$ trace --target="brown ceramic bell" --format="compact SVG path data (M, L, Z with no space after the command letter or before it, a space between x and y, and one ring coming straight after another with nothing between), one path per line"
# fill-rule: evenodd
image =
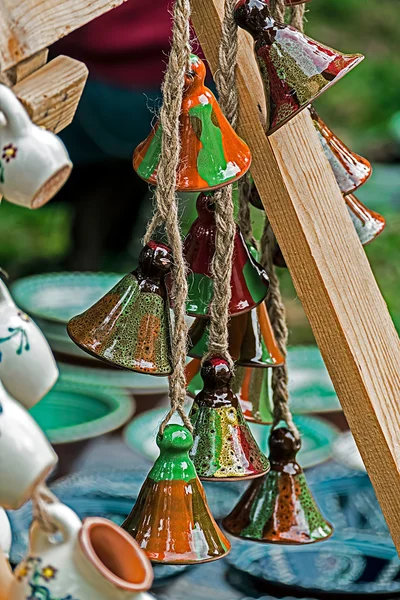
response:
M361 242L364 246L371 242L385 229L386 223L385 218L381 215L369 209L358 200L352 193L344 197L347 208L356 230L358 236Z
M139 494L136 504L121 527L135 538L152 562L171 564L197 564L216 560L226 555L230 549L230 544L217 525L210 512L203 487L197 476L194 466L188 454L193 445L193 437L186 428L178 425L167 425L162 438L159 434L156 441L160 449L160 455L149 474Z
M279 428L272 431L270 438L270 453L271 471L264 477L252 483L231 513L223 521L224 529L237 537L268 543L287 544L309 544L327 539L333 534L333 528L322 516L308 487L303 471L296 459L301 444L287 428Z
M171 250L163 244L151 241L143 249L139 257L139 265L136 271L127 275L99 301L83 313L73 318L68 324L68 332L73 341L82 349L95 357L119 367L139 372L165 376L172 373L170 340L169 305L164 279L171 266Z
M238 366L258 367L274 367L284 364L284 358L278 348L265 304L263 301L258 307L250 312L232 318L229 323L229 353ZM188 356L201 359L208 351L208 341L209 321L204 319L196 319L189 331L189 349Z
M205 85L206 68L202 60L192 54L191 63L191 72L187 75L180 119L180 158L177 176L177 190L191 192L212 190L236 181L246 173L251 163L251 153L244 141L239 138L223 114L213 94ZM150 183L157 184L157 170L161 155L161 139L162 133L160 125L157 123L147 139L139 145L134 154L133 165L139 176Z
M362 60L363 56L358 54L346 55L336 51L313 40L292 26L276 22L272 17L267 2L263 0L239 0L235 10L235 17L237 24L251 34L255 41L255 51L259 64L264 86L269 118L269 127L268 134L272 134L312 102L329 87L352 69Z
M196 205L198 214L198 218L194 221L184 241L184 254L188 267L188 296L186 305L188 315L205 318L209 317L209 311L214 292L214 284L211 272L211 265L215 250L216 225L215 220L213 194L199 194ZM248 312L261 303L266 297L269 286L269 281L266 272L253 257L245 243L242 235L238 228L235 238L231 282L232 297L229 306L230 316ZM170 277L166 283L170 285Z
M194 445L190 454L200 478L215 481L249 479L262 476L269 470L269 462L260 450L243 415L237 396L231 391L232 373L226 360L215 357L206 361L203 365L201 371L203 382L203 389L195 398L190 416L193 426Z
M313 107L309 107L312 118L326 156L327 157L333 171L341 192L345 195L352 193L365 183L372 174L372 167L368 160L351 151L326 125Z

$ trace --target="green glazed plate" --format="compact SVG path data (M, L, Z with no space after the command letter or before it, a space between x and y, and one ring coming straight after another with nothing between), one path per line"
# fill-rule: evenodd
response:
M59 323L67 324L72 317L87 309L98 300L124 276L113 273L70 273L64 272L30 276L17 281L11 287L13 297L18 306L34 318Z
M58 363L61 377L63 381L67 381L72 383L93 386L107 387L115 389L119 389L128 390L137 395L162 394L168 394L169 386L168 381L168 377L154 377L149 375L127 371L120 369L95 368L66 364L62 363Z
M288 358L289 384L291 407L294 414L302 414L337 412L341 410L340 404L323 361L318 347L314 346L298 346L289 349ZM202 389L202 380L199 373L192 381L188 388L189 395L193 397Z
M129 396L108 388L96 388L92 386L78 385L68 382L59 381L49 393L36 405L29 411L43 430L52 444L68 443L80 441L96 437L117 429L126 423L132 416L134 412L134 402Z
M315 417L297 416L295 421L302 435L302 447L299 462L305 468L318 465L329 459L332 453L332 445L338 436L338 430L331 425ZM124 430L124 438L126 443L131 449L153 462L158 456L159 452L155 440L159 425L167 412L167 408L163 409L154 409L142 414L133 420ZM268 440L270 427L251 423L250 427L262 451L268 455ZM171 422L181 423L179 417L175 416Z

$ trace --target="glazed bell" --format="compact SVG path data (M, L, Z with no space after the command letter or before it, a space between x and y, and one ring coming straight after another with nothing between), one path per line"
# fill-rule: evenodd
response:
M271 390L271 372L269 369L247 368L238 366L235 370L235 376L232 383L232 391L238 396L243 415L246 421L252 422L264 425L270 425L273 421L273 406ZM203 382L200 371L202 362L198 359L194 359L186 365L186 372L187 392L188 396L195 398L202 390L203 386Z
M230 544L218 527L210 512L203 487L196 474L195 468L188 454L193 445L193 437L186 428L178 425L168 425L162 437L158 434L157 443L160 449L160 454L141 489L136 504L121 527L135 538L152 562L171 564L191 564L209 562L223 557L230 551Z
M177 180L177 191L186 192L206 191L222 187L239 179L247 172L251 163L251 153L244 141L239 138L223 114L213 94L205 85L206 68L202 60L192 54L191 63L191 72L187 75L180 119L180 143L181 149ZM160 125L156 124L149 136L135 151L133 161L134 168L140 177L152 184L157 184L157 170L161 155L161 141L162 133Z
M313 40L291 26L276 22L272 17L267 3L263 0L239 0L235 10L235 17L237 24L251 34L255 41L255 51L259 64L265 92L269 118L269 135L276 131L312 102L327 89L358 64L364 57L359 54L346 55L336 51Z
M188 267L188 284L187 313L192 316L199 317L209 317L209 311L214 291L211 267L215 249L216 226L214 212L213 195L200 194L196 204L198 215L184 241L184 254ZM253 257L245 244L242 234L237 228L234 244L234 250L231 280L232 295L229 307L229 311L232 316L250 311L264 300L268 292L269 282L266 272ZM170 277L167 282L170 286Z
M203 389L195 398L190 416L193 426L194 445L190 453L200 479L216 481L232 481L240 479L250 479L262 476L269 470L269 463L267 458L263 455L256 442L244 417L237 396L231 391L232 373L227 362L223 359L215 357L208 360L203 364L201 371L203 382Z
M232 318L229 323L229 353L237 365L252 367L274 367L284 364L284 358L278 348L265 304L263 301L258 307L249 312ZM204 319L196 319L189 331L189 349L188 356L201 359L208 351L209 322Z
M340 189L344 195L352 193L365 183L372 174L372 167L368 160L351 151L326 125L319 116L314 108L310 106L310 112L326 156L331 166Z
M381 215L369 209L358 200L352 193L344 197L347 208L356 230L358 236L361 242L364 246L373 241L385 229L386 223L385 218Z
M94 305L83 313L73 318L68 324L68 332L73 341L82 349L91 355L115 366L134 371L163 376L169 375L172 371L170 341L169 304L164 279L171 267L171 250L163 244L150 241L141 251L137 270L127 275Z
M223 521L224 528L230 533L238 537L266 543L289 544L295 545L309 544L327 539L333 534L333 528L322 516L307 485L304 473L295 459L301 444L287 428L279 428L272 431L270 438L270 454L271 470L268 475L252 483L231 513Z

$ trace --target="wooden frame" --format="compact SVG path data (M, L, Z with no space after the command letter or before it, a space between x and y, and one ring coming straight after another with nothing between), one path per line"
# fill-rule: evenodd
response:
M387 308L351 221L331 169L324 154L308 111L304 111L270 137L264 134L265 107L263 90L250 38L240 31L240 45L237 70L241 113L238 131L249 145L253 154L252 173L269 219L272 225L344 411L360 451L397 548L400 553L400 342ZM198 38L214 73L218 67L218 53L224 0L192 0L193 22Z

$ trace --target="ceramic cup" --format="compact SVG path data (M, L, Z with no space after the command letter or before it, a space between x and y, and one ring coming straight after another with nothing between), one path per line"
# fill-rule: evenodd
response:
M25 409L9 395L0 382L0 506L6 509L18 509L30 498L36 486L45 479L57 462L57 456L37 424Z
M72 169L72 165L65 147L61 140L54 134L33 124L24 108L12 91L6 86L0 84L0 109L2 116L0 123L0 193L10 202L30 208L35 209L40 207L49 201L65 183Z
M50 520L59 532L60 541L56 542L40 526L38 522L33 523L30 534L30 545L28 557L17 567L8 600L25 600L29 598L46 598L50 599L69 598L73 600L149 600L153 598L145 592L152 586L153 574L150 562L133 538L112 522L101 518L88 518L82 523L73 511L60 502L47 506Z
M32 320L16 306L4 282L0 280L0 379L9 394L28 409L35 405L53 386L58 378L59 372L51 350L42 332Z

